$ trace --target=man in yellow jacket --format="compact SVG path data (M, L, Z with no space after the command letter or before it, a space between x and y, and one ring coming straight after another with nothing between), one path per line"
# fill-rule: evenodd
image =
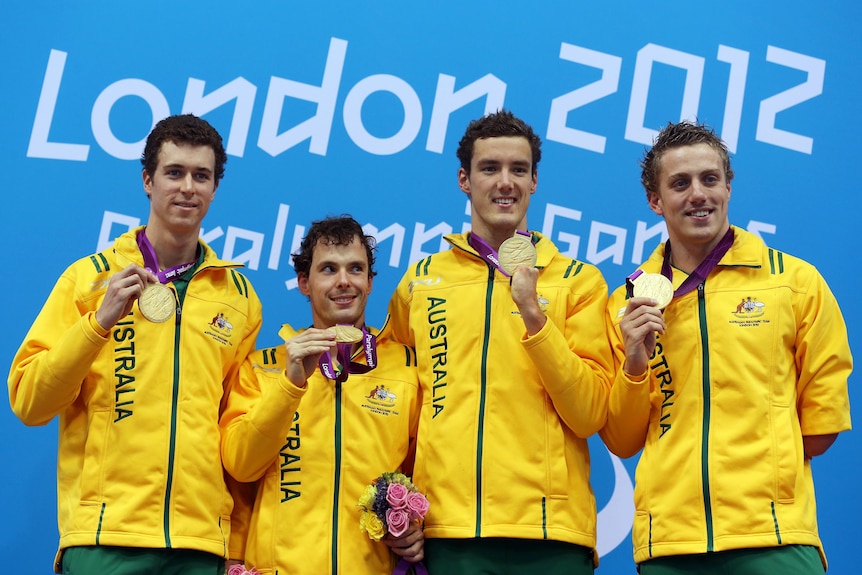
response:
M142 160L143 187L151 203L148 225L122 234L111 248L76 261L62 274L14 358L8 381L12 409L26 425L44 425L59 415L58 494L60 545L54 568L59 573L215 575L222 570L228 551L232 505L219 455L218 415L225 390L254 346L261 323L261 305L251 285L233 263L221 260L199 237L201 224L218 187L227 159L220 135L209 123L190 114L160 120L148 137Z
M245 363L239 385L231 391L222 421L224 466L239 481L256 483L256 500L239 502L235 514L248 516L243 506L253 506L244 552L244 565L266 575L285 572L295 575L391 575L400 557L416 563L423 557L423 536L419 523L412 523L404 534L374 542L360 528L359 500L368 485L380 475L406 466L418 422L418 392L414 351L406 345L378 338L378 331L365 325L365 308L372 286L375 243L354 219L346 216L315 221L293 258L300 291L310 298L313 326L296 330L285 324L279 334L287 341L283 346L258 350ZM361 332L361 341L336 343L341 331Z
M727 148L709 127L684 121L663 129L642 161L642 178L650 208L665 219L669 239L611 295L608 307L609 336L615 351L617 373L611 392L608 421L601 435L612 452L626 458L642 450L635 481L634 555L642 575L745 573L795 575L823 574L827 562L818 533L811 458L825 452L840 432L851 428L847 384L852 364L846 329L839 307L823 278L811 264L765 245L759 237L729 224L728 211L733 174Z
M596 267L562 255L547 237L527 228L527 210L537 186L541 141L529 125L506 110L471 121L459 145L458 185L470 200L472 231L445 237L453 248L427 257L408 268L389 304L390 324L394 337L415 347L423 396L414 479L432 503L426 519L426 561L431 574L514 573L589 574L596 563L596 505L589 479L588 438L605 424L612 361L603 326L608 287Z

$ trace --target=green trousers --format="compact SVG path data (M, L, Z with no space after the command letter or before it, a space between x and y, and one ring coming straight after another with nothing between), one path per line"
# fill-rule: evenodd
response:
M429 575L594 575L593 551L585 547L559 541L500 538L470 538L466 539L425 539L425 562Z
M155 574L166 575L224 575L224 558L212 554L194 550L178 549L163 549L99 546L67 547L62 556L62 574L67 575L151 575Z
M640 575L682 575L686 574L709 575L823 575L825 570L818 551L815 547L799 545L787 545L789 546L734 550L703 554L662 557L646 561L640 564L639 569Z

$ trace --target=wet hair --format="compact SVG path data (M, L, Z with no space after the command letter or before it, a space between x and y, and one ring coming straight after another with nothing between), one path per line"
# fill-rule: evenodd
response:
M538 164L541 158L541 138L535 134L532 128L522 120L518 118L510 111L500 110L500 111L486 115L469 123L464 135L461 139L456 153L463 169L469 174L476 140L481 139L500 137L524 137L529 142L532 152L532 174L536 173Z
M302 240L299 251L292 254L294 270L298 276L303 274L307 277L311 271L313 251L319 243L342 246L349 245L356 237L365 248L368 260L368 277L372 279L376 274L373 268L375 262L376 240L373 236L365 234L360 224L353 218L346 214L336 217L330 217L313 222L306 235Z
M641 176L641 182L648 196L652 192L657 192L659 185L658 179L661 168L661 160L665 152L675 148L700 144L706 144L713 148L719 155L724 165L725 178L728 183L733 179L734 175L731 165L729 152L723 141L717 136L712 128L704 124L687 121L682 121L678 123L668 123L659 133L654 140L653 146L647 150L639 164L642 169Z
M213 150L215 159L214 173L215 183L219 183L224 174L224 165L227 161L227 157L220 134L206 121L192 114L170 116L159 121L150 133L147 138L141 161L144 170L152 177L155 173L158 161L158 155L164 142L172 142L177 145L186 144L197 146L208 146Z

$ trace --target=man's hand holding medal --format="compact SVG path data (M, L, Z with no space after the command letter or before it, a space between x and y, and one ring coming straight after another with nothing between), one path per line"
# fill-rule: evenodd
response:
M148 286L157 284L161 285L153 273L133 263L110 277L104 299L96 313L95 319L102 328L109 330L114 327L119 320L130 313L136 300L140 299ZM168 287L161 286L169 291L171 302L175 301L173 294Z

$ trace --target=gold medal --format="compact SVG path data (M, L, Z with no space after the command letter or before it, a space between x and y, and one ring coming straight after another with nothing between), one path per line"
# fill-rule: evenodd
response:
M176 308L176 299L171 289L163 284L157 283L151 283L146 286L138 300L138 305L141 312L144 317L151 322L160 323L168 320L173 316Z
M513 275L518 266L535 267L537 260L537 253L530 237L516 232L514 236L505 240L500 246L498 253L498 260L500 268L510 275Z
M330 329L336 332L336 343L354 343L362 341L363 337L363 331L351 325L343 325L339 324L331 327Z
M633 297L643 297L655 299L657 301L656 308L663 309L673 300L674 290L671 281L662 274L650 273L643 273L632 282L632 290Z
M332 326L326 329L334 331L336 335L335 339L336 343L354 343L362 341L363 337L362 330L351 325L343 324ZM278 334L283 340L287 341L296 334L291 332L289 325L283 325Z

